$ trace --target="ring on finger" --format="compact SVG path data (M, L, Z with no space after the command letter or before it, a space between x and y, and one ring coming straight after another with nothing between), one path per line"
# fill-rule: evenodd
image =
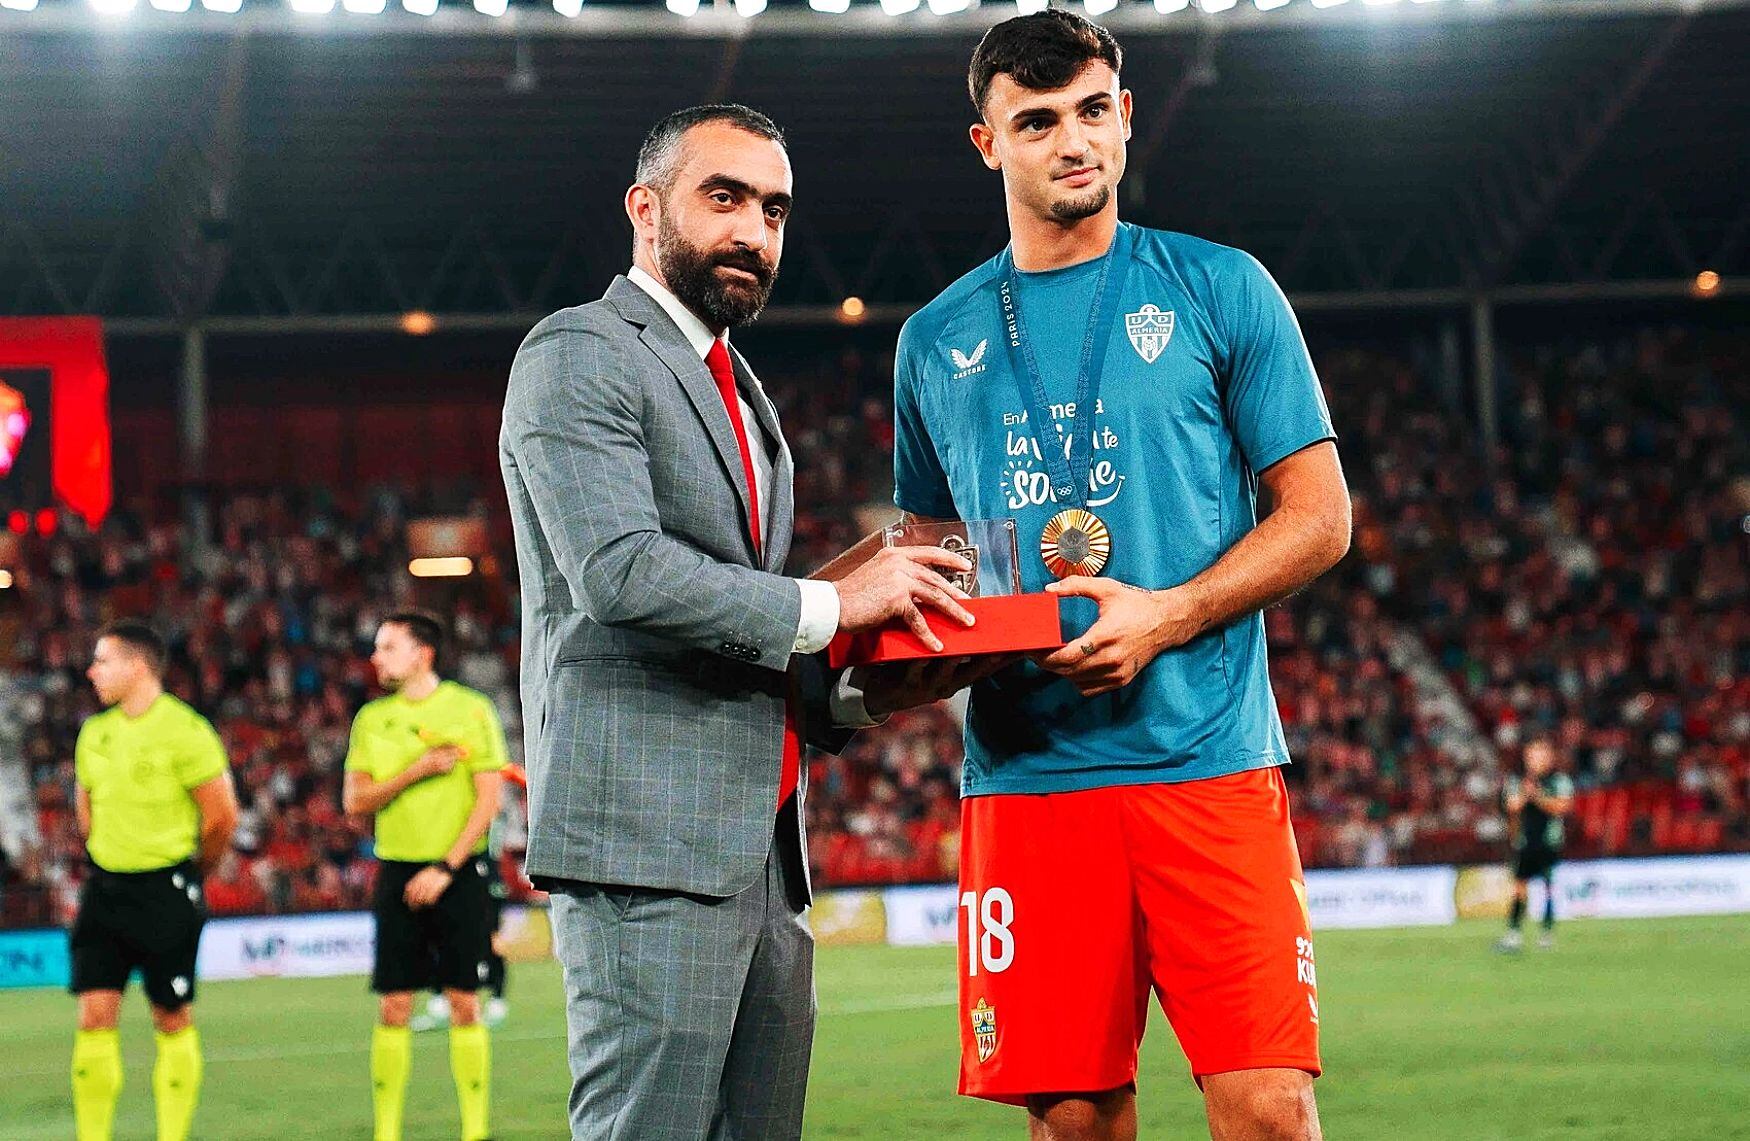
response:
M1096 646L1091 642L1085 641L1080 644L1081 651L1084 657L1093 656L1096 652Z

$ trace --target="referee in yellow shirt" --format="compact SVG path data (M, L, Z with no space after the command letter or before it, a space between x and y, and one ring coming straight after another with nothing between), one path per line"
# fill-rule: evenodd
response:
M205 915L201 871L214 865L229 845L239 815L226 755L217 734L204 718L162 688L167 646L152 628L141 621L119 621L101 631L88 676L106 709L84 723L75 747L78 818L94 870L84 886L71 936L72 991L79 999L79 1020L72 1060L72 1083L78 1141L108 1141L123 1080L118 1027L121 998L131 971L140 968L156 1031L157 1059L153 1077L158 1141L186 1141L202 1081L202 1056L192 1016L198 946Z
M370 1054L376 1141L399 1141L411 1058L410 1020L415 992L440 987L449 1001L451 1066L460 1104L463 1141L483 1141L488 1135L490 1061L487 1028L481 1023L477 993L487 976L491 934L486 857L487 831L499 805L501 773L507 754L502 728L487 696L438 676L444 631L437 618L418 610L388 615L377 632L372 664L389 695L365 705L355 718L345 769L344 804L348 814L375 814L376 855L380 861L374 903L377 930L372 988L381 998Z

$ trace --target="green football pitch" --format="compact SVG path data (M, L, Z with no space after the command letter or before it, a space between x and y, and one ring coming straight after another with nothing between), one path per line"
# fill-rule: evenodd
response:
M1493 924L1406 931L1329 932L1319 936L1318 963L1327 1076L1317 1086L1326 1132L1333 1140L1430 1138L1479 1139L1606 1138L1640 1141L1750 1138L1750 916L1638 922L1575 922L1562 926L1560 949L1507 958L1490 952ZM805 1130L809 1138L1024 1138L1020 1111L955 1097L954 957L950 949L831 948L819 955L820 1017ZM369 1138L367 1068L371 1002L360 979L219 982L203 987L199 1011L208 1062L195 1136L208 1139ZM512 1019L494 1036L496 1138L562 1138L566 1078L558 971L546 964L512 968ZM0 1138L10 1141L73 1136L65 1076L74 1005L63 993L0 991ZM1200 1104L1169 1030L1156 1008L1144 1052L1140 1082L1141 1134L1147 1138L1203 1138ZM444 1034L419 1036L408 1110L408 1141L457 1136ZM150 1029L139 999L130 994L123 1029L127 1076L118 1122L119 1139L151 1138Z

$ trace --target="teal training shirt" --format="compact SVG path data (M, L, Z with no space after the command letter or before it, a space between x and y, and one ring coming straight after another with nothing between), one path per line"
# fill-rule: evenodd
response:
M1151 590L1177 586L1205 570L1256 525L1256 474L1309 445L1336 438L1322 393L1291 308L1263 266L1241 251L1175 233L1128 227L1134 252L1123 279L1099 386L1087 504L1110 528L1113 550L1104 575ZM1026 663L974 687L967 723L963 794L1038 793L1208 778L1289 761L1268 676L1263 618L1255 613L1158 656L1131 684L1111 694L1083 699L1071 683ZM1041 591L1049 580L1037 543L1046 521L1069 504L1053 502L1037 435L1005 340L998 257L962 278L907 322L899 337L895 383L895 502L918 515L966 519L1017 518L1024 591ZM1083 409L1074 407L1077 373L1101 264L1097 260L1058 270L1016 274L1018 307L1045 383L1053 425L1045 434L1059 449ZM1073 642L1098 616L1092 600L1066 599L1063 634Z

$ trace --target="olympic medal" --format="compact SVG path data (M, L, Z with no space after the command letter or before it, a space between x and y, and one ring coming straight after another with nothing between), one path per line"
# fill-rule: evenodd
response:
M1082 508L1071 508L1058 513L1046 525L1041 535L1040 552L1047 569L1059 579L1080 575L1098 575L1110 560L1111 538L1108 528L1096 515Z

